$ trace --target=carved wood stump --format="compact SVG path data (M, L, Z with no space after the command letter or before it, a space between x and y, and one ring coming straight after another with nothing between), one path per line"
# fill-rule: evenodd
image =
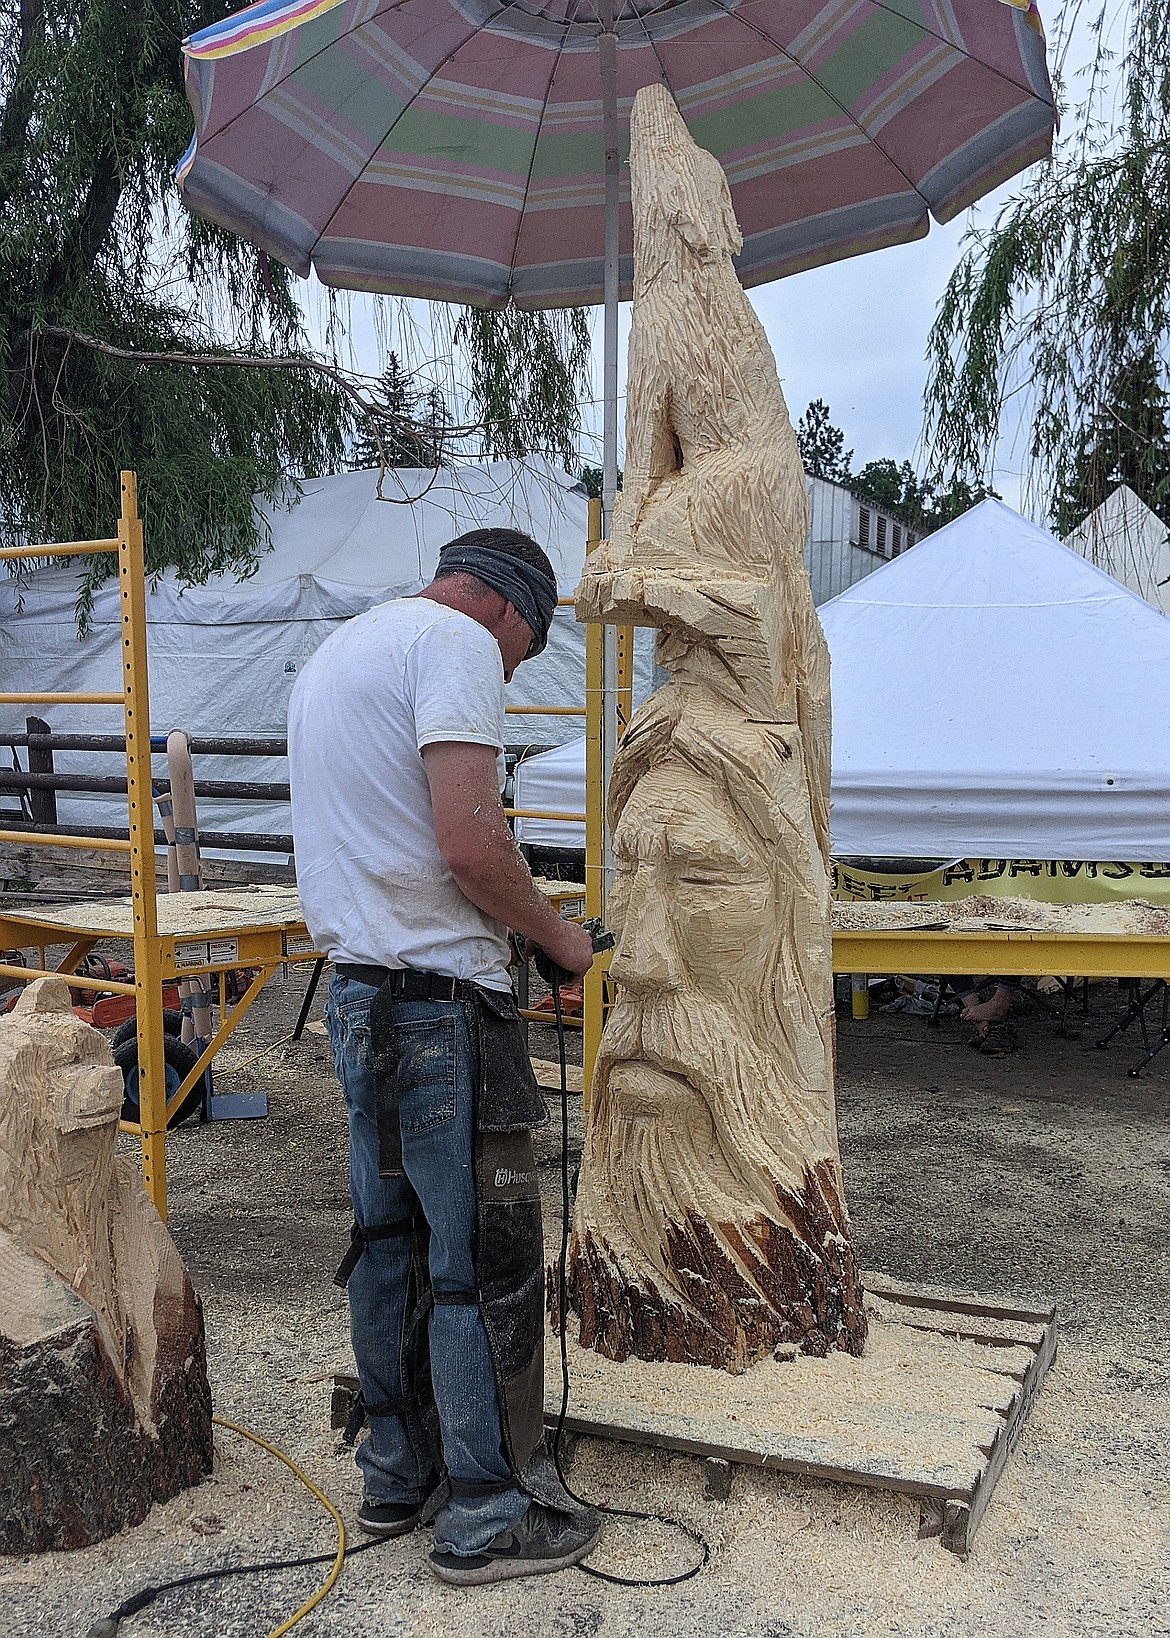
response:
M615 876L607 913L620 938L609 970L618 987L596 1064L571 1251L569 1300L581 1319L581 1343L612 1357L693 1362L739 1371L772 1349L861 1351L865 1335L863 1298L845 1206L836 1130L828 856L829 736L828 657L803 562L808 509L803 474L770 347L732 267L741 241L724 175L714 158L696 147L663 86L639 91L631 120L631 183L635 236L625 479L609 542L591 555L576 598L580 617L658 627L658 661L672 677L637 713L616 754L608 798Z
M200 1481L212 1464L211 1398L207 1380L202 1309L177 1251L131 1166L113 1155L123 1084L103 1037L73 1015L65 981L51 977L31 983L0 1027L0 1459L0 1553L23 1553L88 1545L144 1518L152 1504Z

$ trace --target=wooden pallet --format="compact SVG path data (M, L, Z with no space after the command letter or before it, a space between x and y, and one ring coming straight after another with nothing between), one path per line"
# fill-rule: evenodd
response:
M686 1365L617 1364L569 1342L570 1400L565 1426L571 1432L688 1452L706 1460L709 1493L727 1495L731 1464L739 1463L917 1495L922 1501L920 1535L936 1537L950 1551L965 1557L1056 1351L1055 1312L953 1295L871 1274L864 1276L871 1332L864 1356L762 1362L738 1378ZM546 1424L555 1427L562 1397L557 1345L551 1338L546 1349Z

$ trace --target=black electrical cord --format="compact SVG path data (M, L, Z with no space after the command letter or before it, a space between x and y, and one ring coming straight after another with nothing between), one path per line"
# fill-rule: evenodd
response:
M555 1470L568 1495L576 1502L610 1516L663 1524L684 1534L698 1546L701 1556L693 1566L673 1576L646 1578L622 1577L580 1562L576 1567L582 1573L615 1585L640 1588L673 1586L694 1578L708 1562L711 1548L702 1533L683 1521L657 1513L615 1507L589 1501L570 1488L561 1465L560 1444L568 1411L569 1381L567 1354L567 1260L569 1236L570 1200L568 1153L568 1098L565 1036L558 971L554 969L550 978L558 1043L561 1103L561 1166L562 1218L557 1291L559 1341L562 1391L561 1403L552 1443L552 1456Z
M104 1617L95 1622L88 1630L86 1638L113 1638L121 1621L139 1612L154 1602L161 1595L174 1589L244 1574L256 1574L333 1563L337 1556L335 1552L282 1561L269 1560L219 1568L189 1575L141 1588ZM346 1559L385 1544L394 1537L379 1537L345 1550Z

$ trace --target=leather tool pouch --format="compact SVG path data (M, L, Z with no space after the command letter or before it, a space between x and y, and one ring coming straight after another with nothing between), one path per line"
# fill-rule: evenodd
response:
M549 1115L533 1073L519 1011L511 993L484 989L468 985L464 999L472 1039L476 1042L479 1060L479 1096L476 1126L481 1133L528 1131L547 1124Z

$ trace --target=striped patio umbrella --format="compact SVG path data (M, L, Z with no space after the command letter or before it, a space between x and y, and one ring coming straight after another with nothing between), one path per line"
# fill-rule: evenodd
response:
M621 162L634 94L646 83L665 82L698 143L716 156L728 177L744 243L737 267L745 286L925 234L930 213L941 222L1049 150L1055 118L1035 0L262 0L185 42L186 76L197 132L176 173L188 207L249 239L299 273L333 286L494 306L554 307L604 301L603 528L612 514L617 472L617 304L632 287L632 226Z
M177 172L188 207L251 240L304 276L312 266L327 285L478 304L546 307L597 302L603 297L607 147L610 155L610 233L620 240L619 289L630 292L632 238L626 181L618 176L633 95L648 82L667 84L698 143L713 153L727 173L745 244L737 265L745 286L927 233L929 215L942 222L1049 150L1054 118L1040 23L1032 0L263 0L186 42L186 73L197 133Z

